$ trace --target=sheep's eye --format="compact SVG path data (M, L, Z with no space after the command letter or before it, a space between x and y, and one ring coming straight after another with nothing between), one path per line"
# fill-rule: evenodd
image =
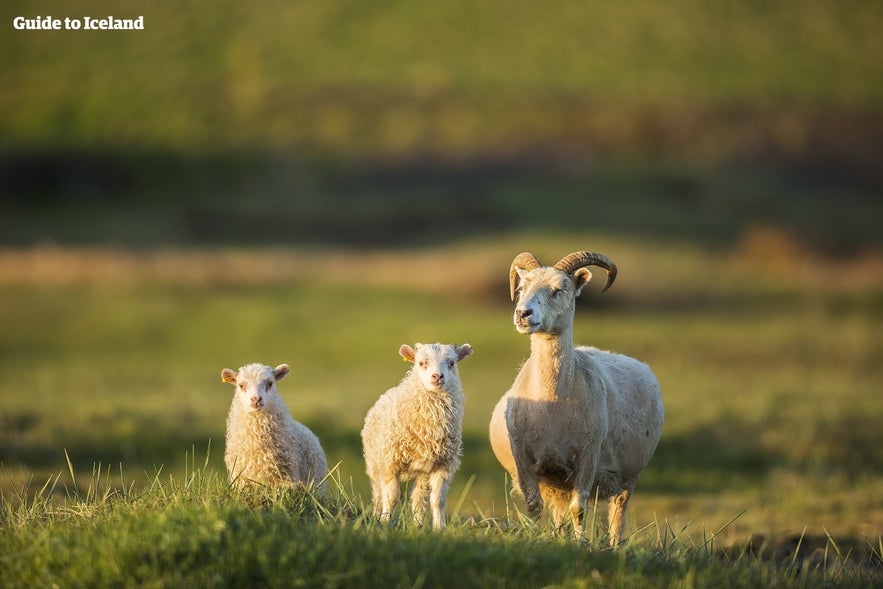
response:
M427 363L425 360L421 360L419 363L419 365L420 367L425 369L427 365Z
M273 381L267 381L265 386L267 390L269 390L271 389L273 385Z
M453 368L455 364L455 361L451 360L449 360L448 363L449 368Z
M247 388L245 383L240 383L239 386L240 390L244 391L242 392L246 391L246 387Z
M557 298L558 297L564 292L563 289L558 288L554 288L552 293L553 297Z

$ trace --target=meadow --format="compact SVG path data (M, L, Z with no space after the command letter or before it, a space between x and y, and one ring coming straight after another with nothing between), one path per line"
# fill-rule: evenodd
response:
M883 523L883 329L883 164L881 3L792 2L737 4L565 1L540 11L534 3L289 2L265 7L198 0L186 6L79 0L53 10L30 0L13 0L0 5L0 56L0 400L0 586L302 586L844 587L880 585ZM661 381L667 414L662 439L631 503L629 544L611 551L593 531L584 543L558 538L525 518L486 440L490 412L529 350L512 326L506 273L514 255L528 249L549 263L576 249L601 250L618 264L621 274L610 292L587 286L576 313L575 340L632 355L650 364ZM467 396L463 463L449 495L450 528L440 535L417 529L405 518L390 528L371 522L358 433L367 408L408 369L395 353L401 342L469 341L476 351L460 368ZM223 465L224 418L232 396L219 371L254 361L292 364L280 390L296 417L317 432L335 469L328 498L269 490L244 495L228 488ZM46 16L144 18L144 31L13 31L12 18Z
M680 0L656 6L633 0L616 3L566 1L547 11L523 1L478 5L460 0L436 7L389 0L367 6L347 0L322 3L295 2L258 10L230 1L189 3L186 9L102 0L78 0L53 11L53 17L144 16L145 30L133 34L11 31L0 39L0 53L10 56L0 74L0 147L51 158L84 150L151 161L158 156L192 158L215 153L338 155L370 159L440 158L460 162L528 154L545 159L687 155L703 160L779 155L797 157L820 153L872 163L880 146L882 83L879 3L853 2L848 9L827 0L713 7L696 0ZM13 0L0 7L2 21L47 14L48 8L30 0Z
M748 586L766 575L788 584L795 570L819 569L801 582L852 583L879 574L879 535L883 525L883 440L880 433L881 259L873 253L842 260L800 248L785 233L755 230L731 252L676 242L649 242L603 234L520 232L407 250L309 247L120 250L47 247L7 251L0 258L3 392L0 396L3 516L8 561L17 563L12 585L67 575L62 562L112 555L113 570L71 572L84 583L111 580L237 584L235 575L213 580L210 564L196 564L204 557L227 563L227 525L266 530L260 565L253 571L305 557L302 547L341 534L358 546L406 545L401 572L379 577L397 585L443 585L445 577L428 563L473 541L500 586L528 586L543 578L593 585L593 571L620 584L674 582L690 571L704 585L735 566L731 582ZM599 246L622 268L618 283L604 296L588 287L576 315L575 340L627 353L649 362L661 380L667 413L661 443L634 496L628 523L635 536L629 557L583 548L554 540L521 518L522 503L507 494L507 480L492 454L485 434L491 410L527 353L527 340L512 329L505 275L513 252L529 249L549 261L578 243ZM467 395L463 463L450 492L451 529L438 546L414 527L380 530L363 515L370 497L357 438L365 412L381 392L398 381L406 369L396 354L400 342L469 341L477 352L460 367ZM293 372L280 389L296 417L317 432L335 469L337 495L320 510L308 499L272 498L260 509L226 488L222 463L224 419L232 391L219 378L220 369L250 362L291 363ZM313 570L326 586L340 586L359 569L340 554L338 564L317 561L296 578L308 583ZM509 574L510 561L497 553L527 551L538 560L536 576ZM188 546L142 549L141 527L165 538L180 529ZM137 567L115 545L142 555ZM164 574L168 557L180 566ZM267 584L289 584L271 574ZM71 558L53 555L60 544ZM130 577L134 565L147 577Z

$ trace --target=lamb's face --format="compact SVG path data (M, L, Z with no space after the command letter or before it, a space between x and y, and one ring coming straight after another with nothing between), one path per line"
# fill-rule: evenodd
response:
M450 386L459 381L457 362L464 359L472 354L472 348L468 343L461 346L440 344L425 344L417 343L413 349L407 345L401 345L399 352L404 359L415 364L413 369L425 390L436 391L448 391Z
M523 334L544 333L557 334L571 324L575 305L575 300L581 289L591 278L591 273L585 268L577 270L575 274L569 275L552 267L541 267L530 270L517 269L519 277L513 321L517 331Z
M276 382L285 376L291 370L287 364L278 365L275 369L262 364L250 364L240 368L238 372L228 369L222 370L222 381L235 385L235 394L233 402L239 404L245 412L255 412L264 410L268 406L273 404L278 397L278 392L276 388Z

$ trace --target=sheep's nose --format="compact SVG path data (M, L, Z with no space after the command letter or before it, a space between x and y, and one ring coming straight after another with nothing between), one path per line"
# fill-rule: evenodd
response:
M253 396L250 400L251 401L251 405L256 408L261 406L262 402L262 401L261 397L257 396Z
M532 315L533 312L532 309L527 308L525 309L516 309L516 316L518 320L524 319Z
M431 375L431 379L433 383L437 385L443 383L444 381L444 375L443 375L439 373L435 373Z

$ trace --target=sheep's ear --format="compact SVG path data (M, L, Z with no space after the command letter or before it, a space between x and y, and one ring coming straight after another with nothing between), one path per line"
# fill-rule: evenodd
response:
M290 368L288 364L279 364L273 371L275 380L277 381L283 378L290 372Z
M404 343L399 349L399 354L405 361L414 363L415 359L415 350L410 346Z
M575 281L576 295L580 294L581 290L592 278L592 273L586 268L580 268L573 274Z
M456 348L457 353L458 361L461 361L468 357L472 355L473 350L470 344L466 343Z
M237 372L228 368L226 368L221 371L222 382L227 383L235 384L237 377Z

